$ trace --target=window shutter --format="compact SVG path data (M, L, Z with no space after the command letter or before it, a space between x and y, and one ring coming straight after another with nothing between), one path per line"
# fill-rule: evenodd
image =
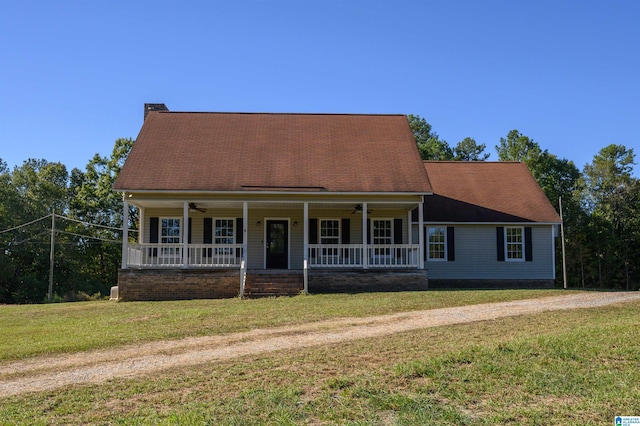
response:
M235 232L235 240L238 244L242 244L244 243L243 238L244 238L243 225L243 218L236 218L236 228L234 232Z
M158 243L159 241L158 237L159 229L159 217L150 217L149 243ZM149 256L156 257L157 255L157 247L150 250Z
M371 220L369 219L367 219L367 244L371 244Z
M504 227L496 227L497 245L497 260L500 261L505 261L505 257L504 236Z
M449 226L451 227L447 227L447 235L446 239L447 243L447 260L450 261L455 261L455 234L454 227Z
M530 227L525 227L524 230L524 235L525 257L525 261L532 261L532 228Z
M341 243L344 244L350 244L350 219L348 218L343 218L341 221L341 227L342 225L341 233L342 231L341 238Z
M188 219L188 243L191 244L192 240L192 219L190 216Z
M394 240L394 244L401 244L403 243L402 226L402 219L398 218L394 219Z
M424 228L423 226L424 240L424 261L427 261L429 248L428 234L427 229L429 229L425 226Z
M318 244L318 219L316 218L310 218L309 221L309 244Z
M159 242L158 238L159 226L159 218L157 217L151 217L150 219L149 242L152 243L157 243Z
M213 219L211 218L204 218L203 242L205 244L212 244L213 240Z

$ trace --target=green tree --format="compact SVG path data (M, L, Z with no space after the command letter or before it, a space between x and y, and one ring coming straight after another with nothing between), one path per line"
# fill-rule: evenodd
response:
M440 139L436 132L432 132L432 126L423 118L418 115L411 115L410 113L407 117L421 156L423 160L453 160L453 151L445 140Z
M9 215L9 219L2 222L12 228L39 219L53 212L65 213L68 205L68 195L67 188L68 178L66 167L60 163L50 163L45 160L29 159L9 173L3 166L2 180L3 204L3 217ZM0 275L1 296L5 302L19 303L42 302L47 292L49 268L49 232L50 221L37 221L31 225L19 228L3 234L2 263L9 271Z
M621 145L611 144L600 150L591 163L584 167L584 187L583 200L585 210L589 213L592 224L592 246L590 251L591 259L595 258L598 264L597 282L600 286L607 287L631 288L638 285L640 279L638 270L640 246L638 220L640 213L640 183L632 175L635 156L633 150Z
M506 138L500 138L499 144L495 146L499 161L520 161L525 163L533 172L534 166L543 152L538 143L514 129L509 132Z
M467 137L461 141L454 147L453 151L454 155L453 159L460 161L484 161L489 158L490 154L483 151L486 149L486 144L480 144L479 146L473 138Z
M113 191L112 186L128 155L133 145L133 139L120 138L116 141L110 157L102 157L96 153L87 165L84 173L79 170L72 171L71 180L72 184L70 189L75 195L70 204L72 216L85 222L113 228L122 228L122 194ZM122 233L112 229L86 226L81 224L74 224L77 233L94 237L82 239L78 243L84 258L82 291L94 293L99 292L105 295L111 286L117 282L117 271L120 264L121 254L121 244L113 242L122 239ZM131 207L129 212L131 220L129 226L136 223L137 211Z

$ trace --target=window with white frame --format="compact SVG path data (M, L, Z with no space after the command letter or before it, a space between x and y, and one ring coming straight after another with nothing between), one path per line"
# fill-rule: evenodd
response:
M219 219L215 219L214 224L214 244L234 244L234 226L235 220L231 218L224 218Z
M320 219L320 244L340 244L340 221L336 219Z
M522 227L505 227L505 240L506 260L524 260L524 235Z
M372 242L374 245L391 245L393 241L393 233L392 220L388 219L376 219L372 221ZM391 256L391 251L390 247L382 247L384 248L374 247L374 256Z
M374 245L387 245L392 244L393 236L392 234L393 230L392 225L392 221L388 219L377 219L372 221L373 228L372 231L372 241Z
M428 227L427 233L428 237L428 260L446 260L446 227Z
M161 237L160 242L164 244L180 244L181 228L181 222L180 218L162 218L160 222L160 235Z
M161 218L159 225L160 227L160 243L165 244L181 244L181 218ZM160 252L160 258L163 258L162 263L180 263L181 259L181 248L173 246L175 247L161 247Z
M231 218L216 218L213 222L214 245L234 244L234 227L235 219ZM215 248L215 255L228 255L233 253L233 248Z
M336 245L340 243L340 221L336 219L320 219L320 244L327 245ZM338 248L325 248L323 247L321 251L322 259L323 257L322 263L331 264L337 263L338 255Z

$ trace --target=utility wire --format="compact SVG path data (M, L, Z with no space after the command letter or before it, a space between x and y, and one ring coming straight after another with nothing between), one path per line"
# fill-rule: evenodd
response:
M68 217L61 215L56 215L56 218L77 222L82 224L86 226L91 226L103 228L111 230L122 231L122 228L119 228L102 225L92 223ZM35 220L19 225L15 227L0 231L0 234L6 233L11 231L16 230L51 217L51 213L47 215ZM132 229L128 229L128 232L139 232L138 230Z
M90 223L90 222L83 221L76 219L60 215L56 215L56 217L57 217L71 221L77 222L83 224L87 226L92 226L99 227L112 230L121 231L122 231L122 228L119 228L102 225ZM138 230L130 229L129 228L128 232L138 232Z
M79 237L92 239L115 243L122 243L122 241L120 240L114 240L91 236L78 234L70 232L59 230L56 229L55 233L65 234Z
M48 214L48 215L24 224L8 229L0 231L0 235L1 234L15 230L16 230L29 225L51 217L51 214Z
M29 241L46 234L50 234L50 230L46 230L37 234L19 241L9 243L12 245L0 249L0 251L4 251L10 249L8 248L14 247L23 243L29 242ZM43 242L37 242L40 243L45 243Z

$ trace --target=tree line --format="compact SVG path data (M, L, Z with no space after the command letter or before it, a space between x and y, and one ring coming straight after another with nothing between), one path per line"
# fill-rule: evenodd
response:
M10 171L6 163L0 158L0 285L0 303L42 303L48 296L50 239L52 223L51 214L58 215L55 224L54 290L57 299L71 300L95 296L99 297L109 294L110 287L117 283L117 273L121 260L122 216L122 195L112 191L112 185L133 145L133 139L117 139L110 157L102 157L97 154L88 162L84 171L75 168L69 173L65 165L58 162L49 162L43 159L30 159ZM137 211L130 208L131 225L134 229L137 225Z
M46 300L49 280L49 252L52 214L56 214L56 247L54 261L54 290L57 299L72 300L85 297L107 295L111 286L116 285L121 258L122 196L112 190L112 185L133 145L133 139L117 139L111 155L105 158L97 154L87 163L84 171L75 168L69 172L64 164L38 159L30 159L10 170L5 162L0 158L0 303L39 303ZM640 286L640 180L633 176L634 156L633 149L614 144L603 147L581 171L569 160L559 158L541 147L536 141L512 129L495 147L499 161L522 161L527 165L555 208L559 209L558 200L562 196L566 251L568 285L572 287L636 289ZM483 161L489 158L485 144L479 144L472 138L466 138L452 147L436 133L425 119L415 115L408 115L409 121L422 159L430 160ZM137 229L137 210L130 207L130 229ZM560 244L557 244L557 277L562 277Z

